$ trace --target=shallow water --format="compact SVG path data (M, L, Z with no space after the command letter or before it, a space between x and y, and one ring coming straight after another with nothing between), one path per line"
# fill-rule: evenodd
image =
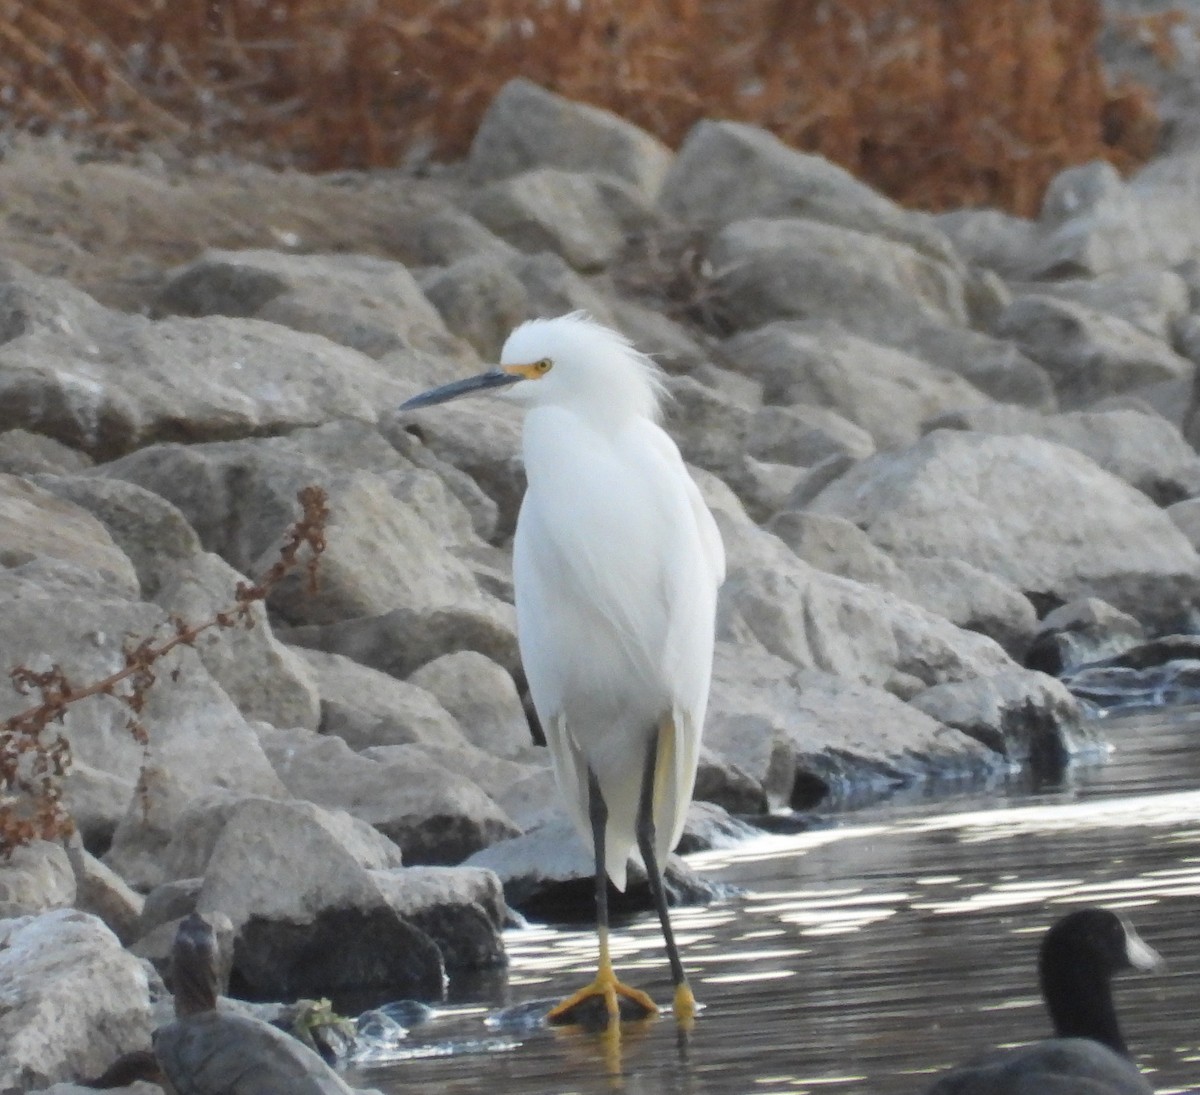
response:
M1072 908L1098 903L1125 910L1144 938L1168 960L1163 973L1123 975L1115 987L1127 1041L1160 1094L1200 1089L1200 710L1110 721L1107 730L1116 747L1108 764L1070 771L1057 786L1030 789L1019 782L986 795L965 793L939 802L892 802L845 815L831 828L792 837L762 837L729 851L688 857L702 875L744 887L745 895L713 906L672 911L696 995L706 1007L685 1040L670 1016L623 1028L619 1047L595 1035L563 1030L491 1031L483 1019L497 1006L559 995L591 978L595 957L594 932L537 927L508 933L509 974L476 1004L442 1009L404 1043L411 1059L356 1071L347 1078L388 1092L591 1093L835 1093L873 1095L920 1092L933 1072L986 1047L1036 1039L1048 1031L1036 986L1035 957L1039 934L1050 921ZM613 945L619 972L663 1003L671 994L656 920L648 915L620 926Z

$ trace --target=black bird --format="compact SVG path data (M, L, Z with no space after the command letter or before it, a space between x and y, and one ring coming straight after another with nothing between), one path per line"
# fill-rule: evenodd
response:
M1111 977L1124 969L1149 970L1161 964L1162 958L1144 942L1123 918L1106 909L1088 908L1068 914L1055 923L1044 936L1039 955L1039 985L1054 1027L1054 1037L1026 1046L998 1052L946 1073L929 1088L926 1095L1154 1095L1152 1087L1131 1059L1120 1030L1112 999Z

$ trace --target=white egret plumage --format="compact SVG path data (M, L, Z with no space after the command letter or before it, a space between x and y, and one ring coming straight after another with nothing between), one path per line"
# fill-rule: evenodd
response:
M615 1022L620 994L653 1011L649 997L618 982L609 956L605 875L623 891L630 856L640 856L646 869L670 960L677 1016L690 1018L695 1005L671 930L660 867L679 838L692 794L711 675L717 591L725 572L720 534L673 441L658 424L661 381L653 364L620 335L579 313L523 324L508 337L497 368L413 398L402 409L425 406L489 388L524 408L523 453L528 482L514 539L514 571L520 652L534 704L551 750L557 780L573 818L595 853L600 961L596 981L560 1004L550 1016L565 1015L581 1000L600 995Z

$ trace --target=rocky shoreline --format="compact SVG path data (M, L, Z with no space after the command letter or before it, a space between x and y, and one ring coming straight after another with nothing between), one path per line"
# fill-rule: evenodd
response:
M1200 595L1200 428L1194 392L1200 330L1200 154L1178 151L1125 182L1100 163L1063 172L1034 222L983 209L934 217L902 210L837 168L743 124L701 122L676 154L627 122L515 81L495 100L466 163L418 177L396 172L315 178L212 163L183 169L149 156L107 162L55 144L19 144L0 163L0 546L0 654L5 662L88 682L119 668L126 641L219 612L275 559L302 486L321 485L331 508L318 591L282 581L249 628L216 629L165 658L142 714L148 745L128 735L126 709L109 695L72 705L62 723L74 756L63 791L80 833L72 842L33 842L0 866L0 1095L96 1076L122 1053L147 1049L166 994L159 978L179 920L193 911L228 915L236 936L232 992L251 999L443 997L448 978L504 968L503 929L515 910L554 916L590 897L588 858L567 825L523 690L512 611L510 541L522 488L515 413L486 400L400 417L407 395L478 369L521 319L583 308L655 355L668 375L668 422L718 521L729 553L714 680L688 848L736 838L771 810L815 808L909 784L1053 765L1104 746L1101 729L1056 676L1096 661L1103 672L1192 663L1195 644L1146 641L1192 628ZM679 900L704 900L711 891L677 859L670 879ZM2 699L5 717L29 704L16 693Z

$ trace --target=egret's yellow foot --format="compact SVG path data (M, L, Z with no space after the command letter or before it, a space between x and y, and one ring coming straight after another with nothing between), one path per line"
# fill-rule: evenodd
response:
M600 1018L596 1004L603 1000L603 1012L608 1024L616 1023L623 1019L639 1019L658 1014L658 1007L646 993L621 983L611 969L601 969L594 981L557 1004L547 1015L547 1022L554 1024L593 1024Z
M689 1027L693 1024L698 1006L689 984L685 981L676 986L674 997L674 1003L673 1010L678 1022Z

